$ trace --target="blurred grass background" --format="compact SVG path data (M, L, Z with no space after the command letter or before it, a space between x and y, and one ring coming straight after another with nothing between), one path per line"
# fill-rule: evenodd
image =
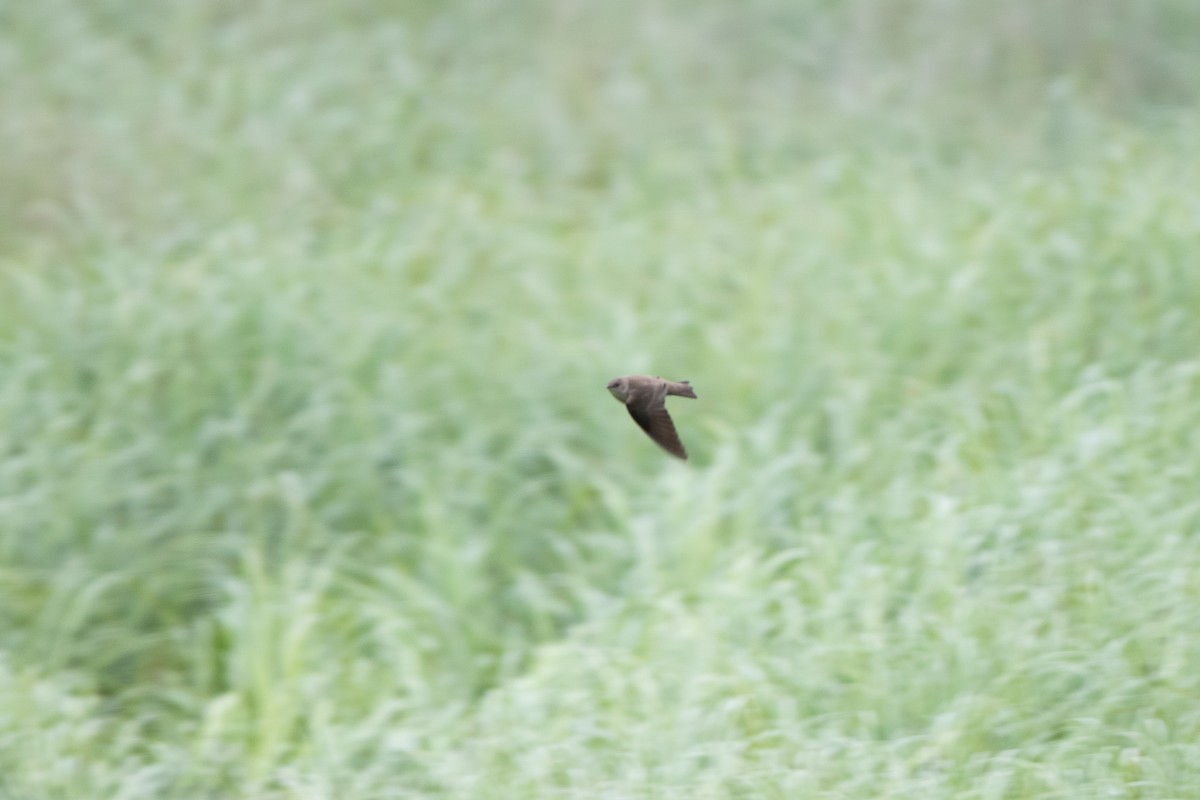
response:
M1200 795L1200 357L1200 6L1187 0L608 2L46 2L0 6L0 798L749 798L1182 798ZM676 465L646 440L602 387L628 371L693 380L701 400L671 405L693 461Z

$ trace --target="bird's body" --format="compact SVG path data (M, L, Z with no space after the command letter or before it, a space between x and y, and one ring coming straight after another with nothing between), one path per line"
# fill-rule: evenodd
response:
M616 399L624 403L635 422L663 449L681 459L687 459L687 452L679 438L672 420L665 407L665 400L668 394L695 399L696 395L688 381L668 381L655 376L630 375L613 379L606 386Z

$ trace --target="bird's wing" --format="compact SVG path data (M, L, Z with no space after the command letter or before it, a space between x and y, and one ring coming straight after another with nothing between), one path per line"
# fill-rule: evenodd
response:
M681 459L687 459L687 453L679 438L672 420L665 407L666 385L662 385L654 387L639 388L632 392L626 402L627 409L634 420L655 442L668 452Z

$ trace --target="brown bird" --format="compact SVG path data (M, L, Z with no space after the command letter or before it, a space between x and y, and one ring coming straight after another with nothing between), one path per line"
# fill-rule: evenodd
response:
M688 381L673 382L656 377L640 375L630 375L613 379L606 386L616 399L624 403L635 422L663 449L681 459L688 459L687 453L679 438L672 420L665 407L665 400L668 395L672 395L696 399L697 396Z

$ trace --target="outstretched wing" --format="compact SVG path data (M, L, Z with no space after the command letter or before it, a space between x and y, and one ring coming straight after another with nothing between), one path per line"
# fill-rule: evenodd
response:
M676 457L686 460L688 456L665 405L666 385L650 388L640 388L627 397L626 406L632 418L659 446Z

